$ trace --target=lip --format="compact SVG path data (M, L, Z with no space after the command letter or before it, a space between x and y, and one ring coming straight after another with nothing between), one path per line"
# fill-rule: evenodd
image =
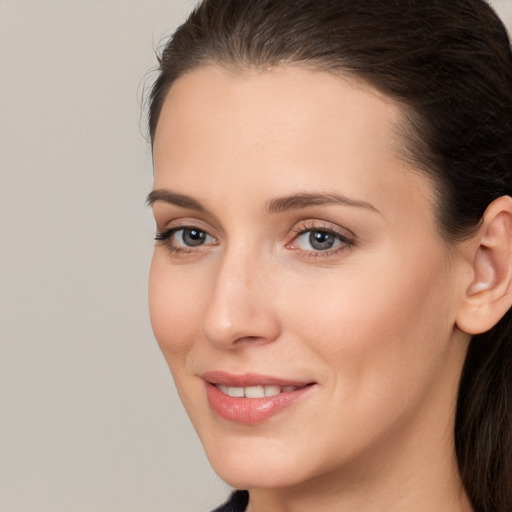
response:
M210 371L202 374L200 378L211 384L228 386L233 387L242 387L268 385L291 386L301 387L312 383L311 381L303 380L285 379L277 377L263 375L252 373L247 373L240 375L231 374L224 371Z
M212 371L202 374L201 378L205 381L206 393L209 404L213 412L223 419L232 422L247 425L262 423L306 397L316 386L314 382L280 378L250 373L236 375L221 371ZM235 397L228 396L218 389L217 385L232 387L245 387L270 385L299 387L299 389L280 393L276 395L259 398Z

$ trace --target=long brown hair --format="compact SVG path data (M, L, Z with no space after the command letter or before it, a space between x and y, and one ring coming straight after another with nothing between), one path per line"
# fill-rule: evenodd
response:
M406 115L403 131L405 153L418 169L432 177L437 188L437 218L441 233L448 240L459 240L469 236L478 225L487 206L498 197L512 194L512 54L506 29L489 5L479 0L204 0L166 43L159 57L160 69L149 98L149 132L153 141L163 102L171 85L187 72L202 65L213 64L234 68L263 68L289 63L323 71L349 73L365 80L400 103ZM476 512L512 512L512 316L510 310L493 329L472 339L461 378L454 435L459 468L465 488Z

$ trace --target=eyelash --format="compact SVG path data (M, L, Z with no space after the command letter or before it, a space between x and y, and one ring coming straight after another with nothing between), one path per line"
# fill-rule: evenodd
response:
M349 249L355 245L355 235L345 233L326 224L320 225L312 220L298 225L292 229L292 233L295 235L287 247L300 253L305 257L316 258L328 257L339 254ZM299 248L295 249L291 247L291 244L298 240L302 236L308 233L314 233L312 232L324 233L332 236L336 239L341 242L340 246L331 249L323 250L305 250Z
M309 223L303 223L298 225L292 229L293 239L285 246L291 250L295 250L303 256L312 258L327 257L335 255L350 249L355 243L355 237L353 234L349 235L337 230L330 226L326 225L320 225L310 220ZM308 250L290 247L292 244L305 234L314 232L324 233L332 236L342 244L332 249L320 250ZM195 226L177 226L161 232L157 232L155 236L155 241L164 243L170 252L177 255L182 255L196 252L202 249L202 244L197 246L197 248L192 247L188 248L177 246L172 244L170 239L176 233L183 230L195 230L205 234L216 240L204 230Z
M171 237L176 233L180 231L189 230L195 230L199 232L204 233L211 237L206 231L196 226L186 226L177 226L166 230L161 232L157 232L155 236L155 241L164 243L169 251L169 252L180 255L195 252L201 249L201 245L196 248L191 247L188 249L184 247L179 247L171 243Z

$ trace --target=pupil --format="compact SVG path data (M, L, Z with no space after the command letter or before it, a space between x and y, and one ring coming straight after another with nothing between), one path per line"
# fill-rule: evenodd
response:
M335 240L333 236L329 233L324 231L312 231L309 237L309 241L312 247L317 250L324 250L332 248L334 244Z
M205 232L199 230L193 229L185 229L183 232L183 240L186 245L191 246L198 246L203 244L205 240L206 236Z

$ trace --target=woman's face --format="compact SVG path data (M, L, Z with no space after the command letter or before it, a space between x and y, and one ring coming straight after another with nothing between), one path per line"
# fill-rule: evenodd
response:
M292 67L234 73L208 66L189 73L172 86L164 104L154 142L154 191L150 197L158 231L150 277L150 307L153 330L170 368L184 404L215 470L228 482L240 488L296 486L315 479L357 473L371 479L378 471L390 471L386 461L426 462L441 450L451 457L454 401L468 338L454 326L461 293L458 248L442 240L435 224L433 188L425 176L411 169L400 155L400 108L390 100L356 80Z

